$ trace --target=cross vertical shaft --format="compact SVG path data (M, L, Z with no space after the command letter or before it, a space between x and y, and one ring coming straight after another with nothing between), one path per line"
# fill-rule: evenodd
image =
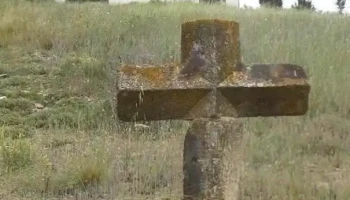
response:
M240 149L242 140L242 125L241 121L227 118L209 119L203 119L194 120L185 137L184 146L183 162L184 178L183 188L184 200L223 200L225 195L225 177L223 166L224 160L224 151L228 146L232 146L235 153L241 153ZM242 162L240 155L235 155L236 158L232 167L239 170ZM230 191L238 187L239 178L239 173L236 173L234 178L237 182L231 185Z
M210 118L201 118L194 120L185 137L183 157L183 169L184 173L183 188L184 200L224 200L225 192L225 184L223 164L224 155L223 151L228 145L229 136L236 136L234 141L239 145L234 147L237 153L242 140L242 125L240 121L228 118L219 118L218 113L222 105L217 101L221 99L216 87L222 81L230 74L241 69L237 67L240 62L239 27L237 23L232 21L208 20L199 20L182 24L181 51L181 61L184 68L189 67L198 67L194 56L199 56L201 55L206 64L201 67L199 75L208 81L213 84L212 90L206 97L207 102L211 102L212 111ZM234 164L239 168L242 160L235 160ZM200 54L193 52L198 50Z

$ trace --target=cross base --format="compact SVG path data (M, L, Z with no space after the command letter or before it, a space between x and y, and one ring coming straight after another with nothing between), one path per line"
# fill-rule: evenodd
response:
M225 193L224 162L224 150L230 146L234 152L234 168L239 170L240 166L242 162L240 154L240 150L242 142L242 125L241 121L233 118L218 118L214 119L206 118L201 118L193 121L191 126L188 130L184 141L183 164L184 177L183 188L184 200L225 200ZM235 200L239 198L239 173L235 173L234 181L236 179L236 184L230 184L230 191L235 190L236 195L231 193L230 199L233 199L232 194Z

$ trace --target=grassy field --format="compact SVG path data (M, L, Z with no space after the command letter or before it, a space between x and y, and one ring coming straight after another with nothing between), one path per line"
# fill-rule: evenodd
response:
M149 123L149 128L144 129L128 124L117 124L115 117L115 71L123 63L145 64L180 61L180 25L187 20L213 18L236 20L240 23L240 35L244 63L294 63L305 67L309 76L311 85L310 108L307 115L299 117L261 118L242 119L245 125L244 154L245 171L242 182L242 199L262 200L301 199L309 200L350 199L350 190L346 189L350 183L350 73L350 17L333 14L322 14L271 9L243 10L217 5L210 6L189 4L149 4L113 6L94 4L54 4L48 3L32 4L22 0L10 1L1 0L0 5L0 74L8 74L0 79L0 96L5 98L0 98L0 199L182 199L182 153L184 136L188 126L186 122L170 121ZM228 176L233 172L228 164L227 170ZM227 155L228 162L233 153Z

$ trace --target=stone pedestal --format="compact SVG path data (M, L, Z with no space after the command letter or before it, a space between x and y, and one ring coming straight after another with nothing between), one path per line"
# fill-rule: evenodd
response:
M200 119L194 120L186 135L184 143L183 165L184 177L184 200L223 200L225 197L225 192L224 161L224 149L230 147L233 151L237 150L237 154L241 153L240 149L242 141L242 124L239 120L231 118L205 119ZM231 163L239 165L242 163L241 156L237 155L232 158L237 160ZM234 190L238 193L238 181L236 181L237 184L230 184L229 190ZM237 175L234 179L239 180L239 173L235 173ZM235 155L236 152L233 152L229 155ZM231 166L237 169L240 168L237 166ZM235 198L239 196L237 193Z

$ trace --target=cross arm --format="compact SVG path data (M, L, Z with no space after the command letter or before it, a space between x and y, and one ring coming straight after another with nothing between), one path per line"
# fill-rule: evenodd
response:
M244 117L271 116L296 116L306 114L308 107L310 87L306 73L302 67L292 64L254 64L246 67L244 72L233 72L222 82L218 85L218 96L217 103L219 116Z
M197 77L193 79L186 80L178 79L178 77L181 66L176 64L167 64L169 65L155 66L123 66L118 70L117 81L117 112L119 120L128 121L137 121L175 119L182 119L191 118L197 116L205 116L206 110L201 110L195 111L191 109L212 90L212 84L201 77Z
M232 71L220 84L216 85L207 81L198 75L187 80L178 79L180 66L176 65L164 66L125 66L120 68L118 74L117 110L119 119L125 121L180 119L208 118L213 116L230 117L284 116L304 115L308 108L308 96L310 89L305 71L300 66L288 64L256 64L245 67L243 71Z

